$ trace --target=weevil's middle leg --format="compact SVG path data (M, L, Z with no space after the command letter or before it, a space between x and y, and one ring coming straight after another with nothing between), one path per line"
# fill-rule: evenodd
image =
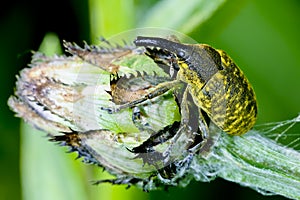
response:
M189 159L196 153L206 144L209 136L208 119L205 118L205 115L199 107L194 102L192 97L189 93L189 88L187 87L183 95L181 103L181 124L179 129L172 139L171 145L169 147L165 152L166 162L171 162L177 159L172 157L172 154L176 156L179 151L186 153L186 157L179 161L187 166L192 159Z
M195 136L195 131L198 131L193 128L193 127L189 126L189 119L194 117L189 115L193 114L191 115L197 115L197 113L191 112L190 114L189 109L189 103L188 98L189 96L188 91L188 87L186 87L182 96L180 104L181 114L181 121L180 126L174 137L171 138L171 143L170 145L164 153L165 159L164 161L166 165L167 164L172 162L177 159L179 159L175 157L178 155L178 152L183 152L187 150L188 148L192 143Z
M198 112L199 112L198 120L198 124L199 130L197 134L200 134L201 138L201 141L195 141L194 143L189 149L190 152L195 153L197 152L206 144L209 137L209 130L207 122L203 114L201 109L199 108Z

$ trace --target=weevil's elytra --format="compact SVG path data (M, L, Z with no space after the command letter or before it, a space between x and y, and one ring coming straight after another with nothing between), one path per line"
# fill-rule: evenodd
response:
M253 127L256 120L257 112L257 106L255 94L251 85L240 69L235 64L231 58L223 51L212 48L208 45L200 44L183 44L167 40L167 39L151 37L143 37L139 36L134 42L138 46L146 47L148 51L152 47L159 48L166 52L172 53L177 57L177 61L179 68L177 75L177 79L187 83L189 92L192 96L195 103L200 109L206 112L213 122L223 130L229 134L235 135L239 135L243 134ZM147 54L151 54L151 50Z

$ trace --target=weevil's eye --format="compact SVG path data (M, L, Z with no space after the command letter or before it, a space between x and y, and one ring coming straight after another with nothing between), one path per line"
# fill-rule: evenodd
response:
M185 52L183 51L179 51L178 54L179 57L184 58L185 56Z

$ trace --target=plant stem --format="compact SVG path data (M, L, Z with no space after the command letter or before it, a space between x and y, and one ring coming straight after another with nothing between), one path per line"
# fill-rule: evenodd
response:
M244 186L250 187L265 195L281 195L289 198L300 199L300 153L292 149L280 145L273 140L263 136L265 134L254 130L249 132L245 135L240 137L234 137L224 134L220 134L215 146L211 152L204 158L199 158L192 167L194 176L197 179L203 181L208 181L218 176L230 181L238 183Z

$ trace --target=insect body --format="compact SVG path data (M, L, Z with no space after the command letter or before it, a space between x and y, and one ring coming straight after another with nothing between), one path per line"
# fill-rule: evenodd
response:
M217 50L207 45L201 44L182 44L161 38L143 37L138 37L135 41L135 45L146 47L150 56L152 51L149 47L159 48L173 54L177 57L175 65L180 67L177 74L177 79L187 84L187 89L192 97L195 104L209 116L212 121L224 131L233 135L239 135L243 134L253 127L256 120L257 110L256 98L253 90L249 82L240 69L235 64L231 58L223 50Z

